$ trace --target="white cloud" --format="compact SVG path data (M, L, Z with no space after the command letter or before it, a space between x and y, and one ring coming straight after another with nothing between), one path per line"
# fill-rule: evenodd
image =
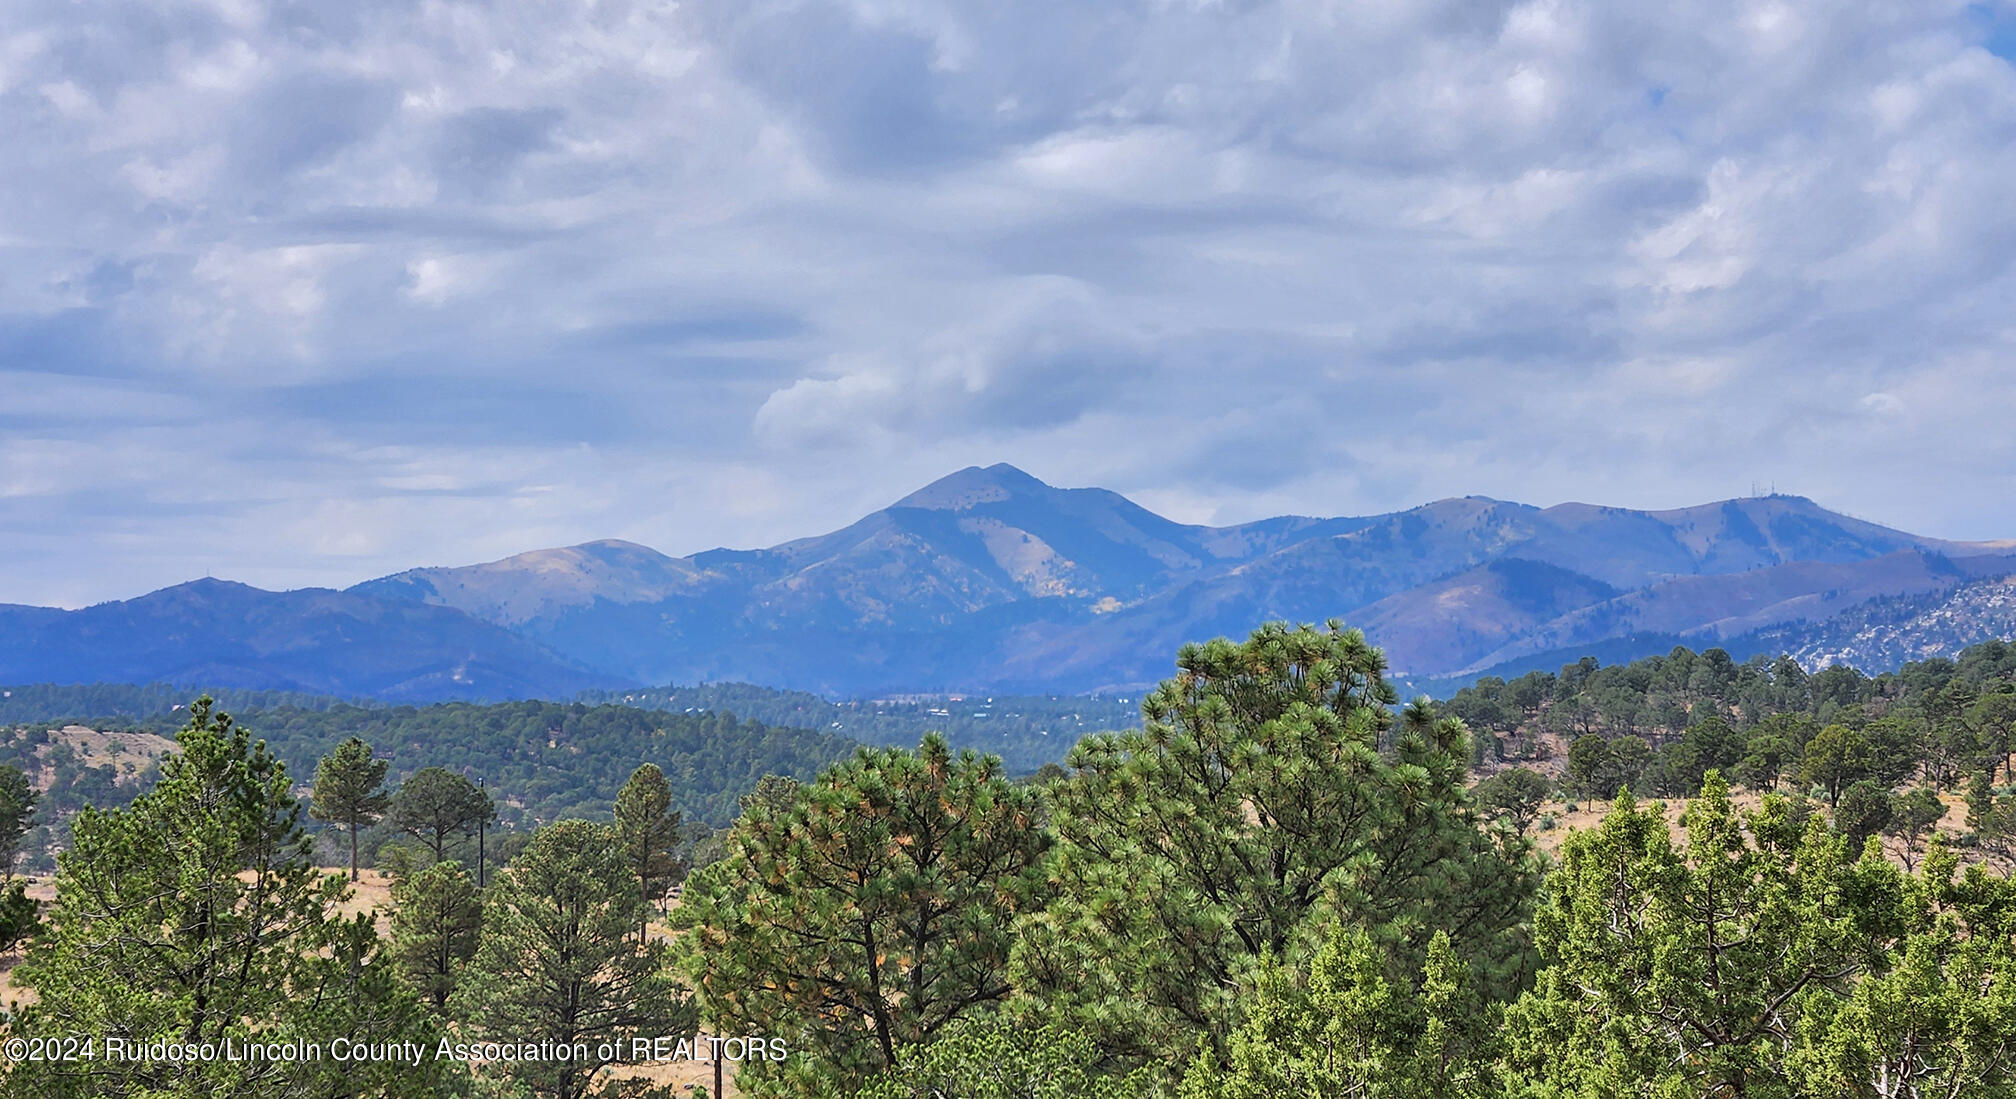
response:
M559 541L624 534L680 550L761 543L837 525L957 465L1009 459L1063 483L1109 483L1192 516L1381 510L1453 493L1667 505L1736 493L1760 478L1859 513L1953 536L2015 535L2009 445L1983 409L2006 408L2016 315L2016 67L1982 48L1981 23L1958 3L1619 5L1577 0L1511 2L999 5L939 0L710 0L543 5L25 1L0 8L0 449L0 600L124 593L143 558L163 581L198 560L265 579L464 560ZM393 442L428 456L416 464L371 457Z

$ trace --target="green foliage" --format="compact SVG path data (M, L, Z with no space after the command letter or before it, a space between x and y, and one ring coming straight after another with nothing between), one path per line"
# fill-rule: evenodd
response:
M1007 996L1011 921L1039 880L1043 839L1037 790L1008 782L995 758L951 752L941 737L927 736L917 750L867 749L806 784L785 804L756 800L729 835L726 857L689 879L675 921L685 931L679 963L698 991L710 1026L724 1033L765 1033L788 1040L796 1070L848 1086L896 1065L901 1047L929 1041L953 1021L986 1011Z
M2016 900L2008 879L1991 880L1972 872L1965 882L1956 882L1951 854L1934 849L1924 878L1906 882L1898 921L1890 931L1880 963L1867 966L1847 996L1815 994L1805 998L1794 1047L1785 1055L1785 1072L1801 1095L1854 1097L1929 1096L2010 1097L2016 1091L2016 954L2006 927L1980 927L1975 907L1986 893L2003 907Z
M738 812L742 815L748 814L753 808L760 806L774 814L788 809L798 801L804 784L787 776L765 774L756 784L752 790L737 799Z
M832 701L813 694L734 683L692 686L582 692L579 701L694 713L729 712L771 725L810 729L869 745L905 747L915 744L925 732L939 732L955 750L967 748L1001 757L1010 773L1024 773L1061 759L1078 740L1092 732L1140 727L1139 697L1121 696L907 696L897 699Z
M1543 776L1527 768L1510 768L1492 775L1472 788L1472 796L1487 818L1506 821L1522 837L1530 829L1551 791L1551 783Z
M720 826L734 819L736 799L769 773L804 779L852 751L855 743L838 737L745 721L727 712L667 713L613 705L594 706L531 701L483 705L453 703L423 707L272 712L261 719L270 741L289 759L312 760L348 736L359 736L380 747L392 763L392 778L401 780L428 766L485 779L490 788L510 793L509 821L544 822L571 816L602 816L639 761L657 764L673 788L673 802L687 817Z
M647 763L639 766L618 794L614 808L615 833L625 859L646 901L659 902L682 869L675 853L680 841L682 816L671 808L672 791L657 765ZM639 923L640 940L645 934L645 924Z
M177 753L163 762L161 783L123 810L82 812L76 823L74 846L59 858L56 898L45 930L14 977L39 997L16 1024L28 1036L89 1035L187 1043L352 1039L430 1041L434 1035L424 1013L377 955L377 940L367 917L345 920L334 911L346 888L341 879L314 870L285 767L205 698L192 707ZM338 1066L329 1061L125 1060L110 1057L82 1062L26 1062L11 1066L8 1094L119 1096L438 1096L458 1070L451 1064Z
M1341 918L1375 934L1395 979L1420 971L1435 932L1448 930L1456 950L1492 992L1515 988L1529 975L1530 946L1523 932L1536 872L1523 844L1486 835L1463 787L1469 750L1461 723L1427 716L1391 733L1382 655L1334 621L1327 630L1269 625L1241 644L1223 640L1183 648L1179 675L1149 696L1142 732L1087 738L1071 756L1072 777L1049 786L1058 845L1049 868L1052 902L1021 922L1015 956L1018 982L1054 1016L1084 1027L1108 1050L1177 1066L1200 1045L1222 1062L1242 1018L1240 989L1251 985L1265 957L1295 962L1321 945L1322 928Z
M1806 747L1800 772L1801 782L1824 789L1831 807L1838 807L1842 794L1848 787L1871 776L1875 765L1872 748L1860 732L1839 723L1823 727Z
M631 933L649 912L610 825L569 819L541 829L523 853L492 883L486 898L479 946L451 1000L451 1010L467 1036L482 1042L583 1044L586 1059L533 1059L503 1062L487 1070L545 1099L577 1099L592 1094L621 1094L621 1085L596 1086L605 1043L627 1051L633 1038L690 1038L694 1032L694 1009L666 972L666 947L662 941L638 942Z
M460 864L451 859L396 878L391 894L390 957L407 983L438 1012L444 1012L465 964L475 953L482 922L482 901L478 889Z
M313 818L330 822L343 829L349 841L351 882L358 881L358 834L364 828L376 823L384 813L390 800L382 787L389 762L374 757L370 744L351 736L317 764L310 811Z
M16 766L0 764L0 880L11 878L19 856L21 840L32 824L39 795L30 784L24 771Z
M124 723L146 721L158 731L173 732L176 724L154 725L156 721L182 722L186 705L194 697L211 697L215 707L242 716L279 709L318 710L341 705L376 706L371 702L350 702L301 692L162 684L47 684L13 685L0 691L0 725L79 722L84 724L118 718Z
M1445 931L1432 938L1423 975L1417 983L1388 981L1382 952L1370 935L1337 927L1309 963L1306 974L1293 973L1270 958L1261 967L1245 1021L1230 1038L1228 1064L1222 1066L1207 1053L1200 1053L1181 1083L1181 1099L1268 1099L1275 1096L1386 1097L1483 1095L1491 1085L1496 1009L1476 1001Z
M9 954L40 929L39 904L26 894L26 883L13 880L0 889L0 955Z
M511 805L503 807L505 823L536 823L572 816L604 815L619 788L640 760L657 764L673 787L674 803L690 818L723 827L736 816L736 800L767 773L805 779L850 753L857 744L842 737L743 720L728 712L663 712L624 706L526 701L495 704L447 703L421 707L366 705L299 699L316 703L240 714L260 728L272 751L296 770L311 771L318 760L351 736L366 740L390 763L388 777L394 784L429 766L485 779L491 788L510 791ZM121 776L110 768L64 768L61 760L49 760L58 767L57 786L45 799L46 812L121 805L152 782L152 775ZM180 719L164 705L133 718L86 710L91 726L172 734ZM0 744L0 761L26 763L35 745ZM0 722L0 742L9 730ZM258 696L287 699L278 692Z
M1032 1028L996 1020L961 1019L950 1024L931 1041L901 1046L895 1067L878 1074L850 1094L850 1099L1087 1099L1155 1099L1162 1094L1152 1074L1144 1069L1123 1077L1099 1070L1102 1054L1082 1032L1052 1024Z
M1565 787L1609 798L1620 788L1669 796L1689 795L1711 767L1756 790L1770 791L1786 778L1823 787L1831 804L1864 778L1887 790L1919 781L1937 790L1951 789L1974 770L2016 775L2016 645L1994 640L1970 647L1957 660L1935 659L1905 665L1899 672L1870 677L1838 664L1810 675L1789 657L1753 657L1739 665L1715 648L1698 654L1686 649L1607 668L1587 658L1554 674L1536 672L1511 681L1487 676L1448 700L1448 711L1488 726L1503 758L1540 758L1549 749L1542 732L1558 734L1568 744Z
M1895 815L1896 808L1890 792L1873 780L1865 779L1853 784L1845 791L1833 816L1834 827L1847 839L1851 848L1859 850L1868 839L1885 831Z
M1882 831L1901 840L1907 869L1913 867L1924 837L1945 817L1946 808L1935 789L1921 787L1893 798L1893 813Z
M2005 863L2016 862L2016 795L1998 792L1992 784L1988 771L1982 770L1970 776L1966 797L1966 824L1972 840L1982 852Z
M446 860L449 841L455 838L470 839L497 814L494 804L487 794L464 776L436 767L421 769L405 781L390 801L389 819L394 826L427 846L435 861Z
M1676 851L1659 815L1621 798L1598 829L1570 837L1535 924L1548 963L1535 988L1508 1011L1506 1066L1525 1094L1555 1096L1723 1095L1798 1096L1932 1094L1902 1089L1910 1079L1937 1085L1937 1095L2005 1094L1981 1089L2008 1086L2005 1050L2016 1032L2007 928L1972 926L1983 913L2007 921L2008 880L1971 874L1965 883L1951 884L1952 856L1934 854L1925 879L1908 877L1868 845L1857 859L1847 841L1815 819L1795 827L1782 797L1768 797L1761 811L1739 819L1718 776L1713 774L1683 818L1687 847ZM1905 1002L1921 992L1929 998L1922 1010ZM1985 994L1980 1005L1959 1003L1975 990Z

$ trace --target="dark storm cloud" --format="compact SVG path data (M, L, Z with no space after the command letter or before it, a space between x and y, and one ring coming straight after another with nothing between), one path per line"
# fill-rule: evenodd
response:
M612 535L675 550L766 543L837 526L959 465L1009 460L1062 484L1106 484L1187 521L1388 510L1446 494L1670 506L1736 494L1761 480L1882 521L1955 537L2016 536L2016 441L2003 421L2016 402L2015 11L2007 4L1729 0L1698 5L1373 0L1362 4L880 0L710 0L549 5L27 0L0 8L0 600L85 603L214 571L262 583L326 583Z

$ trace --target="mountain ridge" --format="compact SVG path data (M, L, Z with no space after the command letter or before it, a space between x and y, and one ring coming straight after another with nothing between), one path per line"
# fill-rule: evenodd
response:
M1182 643L1245 632L1261 621L1347 619L1387 649L1398 672L1441 679L1580 645L1614 650L1633 636L1719 639L1821 622L1874 599L1925 594L2016 570L2016 543L1934 540L1832 512L1804 496L1746 497L1654 511L1572 502L1543 507L1470 495L1371 516L1280 516L1224 526L1177 523L1104 488L1057 488L1005 463L954 471L841 528L760 549L712 549L678 558L620 538L531 551L476 565L414 568L313 597L271 592L264 618L245 610L242 633L266 630L264 646L219 642L212 664L230 670L263 653L303 684L364 694L460 690L441 654L461 649L498 689L535 689L584 675L602 685L739 681L855 697L905 690L1134 690L1167 676ZM91 624L33 608L0 608L0 626L53 637ZM291 613L337 669L317 679L304 646L277 645L273 625ZM416 664L405 680L363 658L356 642L368 634ZM394 624L416 635L396 643L368 628L396 607L417 608ZM100 657L140 674L147 669L114 646ZM52 678L14 674L0 658L0 678ZM227 615L204 620L229 635Z

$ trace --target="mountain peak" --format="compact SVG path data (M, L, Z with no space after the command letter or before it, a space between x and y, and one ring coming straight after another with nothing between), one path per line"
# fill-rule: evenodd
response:
M1053 487L1008 463L997 463L988 467L970 466L941 478L897 501L893 507L954 511L965 510L979 504L1009 499L1018 496L1050 491Z

